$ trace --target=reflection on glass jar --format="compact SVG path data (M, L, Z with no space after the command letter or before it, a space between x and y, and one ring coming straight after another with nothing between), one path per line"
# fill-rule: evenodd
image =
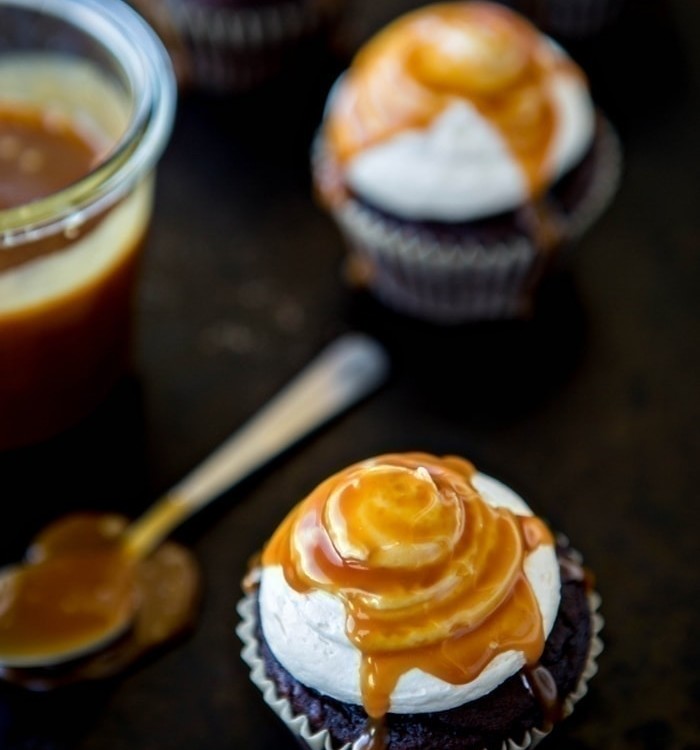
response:
M155 167L172 130L176 92L174 77L166 52L148 25L120 0L0 0L0 449L28 444L54 435L91 412L128 368L135 288L140 255L151 218Z

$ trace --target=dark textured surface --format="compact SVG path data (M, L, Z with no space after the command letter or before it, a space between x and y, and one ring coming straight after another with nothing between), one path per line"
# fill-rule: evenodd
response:
M200 559L205 585L201 620L190 638L118 679L52 694L29 694L0 684L0 747L4 750L257 750L296 747L249 681L234 631L241 572L284 513L325 476L352 462L384 451L417 450L460 453L520 491L555 527L567 533L596 573L606 621L600 671L575 713L542 746L552 750L698 750L700 743L700 567L697 562L700 503L698 376L700 369L700 138L700 5L694 0L633 0L619 23L597 41L575 45L602 105L624 140L626 164L623 187L609 212L569 255L563 269L544 287L535 317L529 323L439 330L398 318L343 289L339 273L343 250L335 228L311 201L307 151L324 94L341 58L311 67L260 94L227 102L192 95L181 102L176 129L160 170L157 209L140 298L135 373L86 424L48 445L1 456L0 558L4 563L20 558L31 535L54 516L85 506L136 514L200 460L284 383L335 333L357 325L386 341L395 361L393 379L380 393L234 490L177 531ZM359 2L335 48L341 56L404 4Z
M592 616L589 607L585 581L570 579L562 570L562 598L559 612L539 663L548 671L555 683L557 700L548 708L528 689L521 673L516 674L483 698L448 711L419 714L390 714L386 720L387 750L500 750L509 738L521 744L527 732L533 729L548 729L561 718L559 714L563 701L576 689L587 662L593 636ZM265 662L266 673L277 687L277 694L290 702L294 714L306 715L314 731L327 728L338 748L354 741L367 729L367 716L361 708L325 697L299 683L280 665L265 640L258 620L257 635L260 653ZM558 553L566 557L571 553L559 548Z

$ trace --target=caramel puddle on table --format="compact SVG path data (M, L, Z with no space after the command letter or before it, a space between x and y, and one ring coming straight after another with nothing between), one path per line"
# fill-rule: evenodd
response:
M37 690L46 690L80 681L104 678L117 674L148 654L184 635L194 624L200 598L201 583L198 566L192 554L182 546L169 541L160 546L152 555L136 563L129 581L119 580L116 585L131 584L134 598L134 617L128 628L98 651L55 666L29 667L0 667L0 678ZM30 548L27 564L20 569L19 588L22 584L22 573L48 559L80 560L80 565L67 565L62 569L72 572L82 568L89 592L95 571L119 559L119 536L128 523L126 518L111 514L88 513L71 515L57 521L42 532ZM36 601L28 612L18 609L22 596L8 597L0 606L0 640L5 651L12 652L13 640L18 650L25 650L29 647L44 648L60 643L63 629L60 615L42 612L42 600ZM111 617L109 595L103 599L104 611L84 619L87 632L95 626L95 619ZM68 609L79 610L81 601L67 602ZM27 640L28 632L35 642ZM88 593L91 603L96 600Z

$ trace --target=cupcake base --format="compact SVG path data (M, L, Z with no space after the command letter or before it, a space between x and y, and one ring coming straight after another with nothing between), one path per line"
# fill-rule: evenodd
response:
M398 312L439 323L458 323L474 321L529 317L538 283L555 258L590 228L609 204L618 187L622 160L619 140L612 126L601 115L593 146L580 165L559 181L544 200L516 211L480 221L450 224L434 222L412 222L393 217L351 195L338 202L331 212L349 249L350 283L363 285L386 306ZM312 168L318 185L330 171L321 141L317 137L312 154Z
M503 683L491 693L467 705L447 711L422 714L389 714L386 719L387 750L516 750L533 747L563 718L572 712L575 705L586 693L588 681L597 670L596 659L603 647L598 635L603 623L598 611L600 600L583 574L580 556L563 537L557 543L562 579L562 601L558 617L547 641L540 663L555 683L558 698L552 702L539 695L537 669L529 674L523 670ZM302 744L312 750L349 750L366 731L367 719L361 707L342 703L300 684L279 663L269 649L260 628L256 596L252 592L239 603L239 613L242 619L237 631L244 644L242 656L251 669L251 679L260 688L266 701Z

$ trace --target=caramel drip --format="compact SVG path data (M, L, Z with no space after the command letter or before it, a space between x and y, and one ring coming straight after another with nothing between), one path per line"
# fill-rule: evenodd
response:
M559 246L565 235L565 224L563 217L559 211L545 194L534 198L523 206L523 214L524 224L533 240L534 245L541 248L546 252L552 252Z
M551 727L563 718L563 703L559 695L554 677L548 669L539 663L525 668L521 673L524 684L540 706L544 715L545 727Z
M383 718L376 718L368 717L365 729L358 739L353 743L352 750L384 750L388 744L388 734L386 724Z
M383 455L350 467L326 480L290 513L263 551L262 565L281 565L288 584L300 593L319 588L341 598L346 609L346 635L362 654L360 681L364 706L369 716L380 717L388 711L393 690L401 676L414 667L452 684L465 684L475 679L496 655L514 649L524 653L527 664L535 664L542 653L545 638L538 604L523 570L526 554L543 544L554 544L550 533L542 521L488 505L470 483L475 467L460 458L411 453Z
M325 124L325 132L332 159L339 168L360 151L380 143L405 130L426 128L451 104L461 101L470 103L497 129L522 169L534 197L542 193L548 181L548 155L557 124L557 117L550 90L552 74L565 72L571 75L582 75L574 63L556 54L533 25L507 9L495 4L479 2L434 5L409 13L395 21L374 37L358 54L338 89ZM321 190L332 201L337 190L337 176L327 175L321 181Z

